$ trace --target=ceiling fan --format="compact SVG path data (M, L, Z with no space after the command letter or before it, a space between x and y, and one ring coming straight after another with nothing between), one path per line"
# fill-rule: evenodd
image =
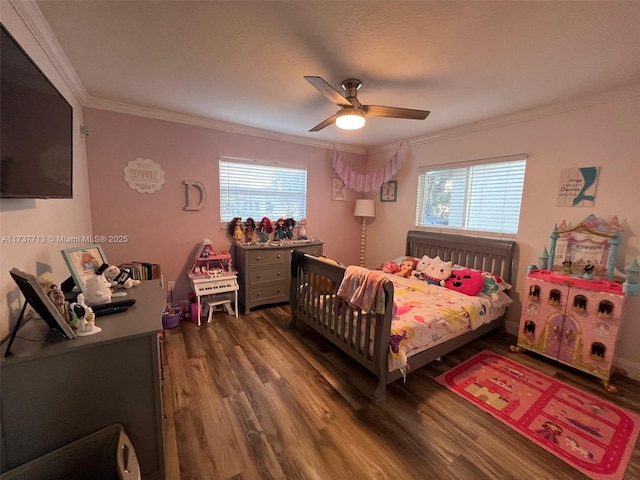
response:
M365 126L365 116L423 120L429 115L430 111L384 106L361 104L357 98L357 92L363 84L360 80L352 78L344 80L341 85L345 91L344 96L319 76L304 76L305 79L332 102L341 107L338 112L312 128L308 132L317 132L335 122L339 128L352 130Z

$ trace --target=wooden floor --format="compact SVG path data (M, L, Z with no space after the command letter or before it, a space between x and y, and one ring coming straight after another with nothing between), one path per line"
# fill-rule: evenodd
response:
M507 350L511 339L501 334L491 334L411 374L406 383L391 384L385 402L372 406L362 392L374 387L372 379L346 357L307 331L289 330L284 327L289 314L288 306L258 310L238 318L216 313L212 322L201 327L182 321L180 327L166 331L164 400L166 479L302 479L306 480L423 479L537 479L587 479L584 475L435 382L433 378L484 349L490 349L590 393L640 413L640 383L624 378L613 379L619 390L617 395L608 394L591 378L531 354L512 354ZM625 479L640 479L640 447L637 443Z

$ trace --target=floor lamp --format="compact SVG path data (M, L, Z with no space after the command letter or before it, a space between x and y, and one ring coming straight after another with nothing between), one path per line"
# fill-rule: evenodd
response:
M356 202L354 216L357 217L362 217L361 245L360 266L364 267L366 239L366 219L375 217L375 201L371 199L357 199Z

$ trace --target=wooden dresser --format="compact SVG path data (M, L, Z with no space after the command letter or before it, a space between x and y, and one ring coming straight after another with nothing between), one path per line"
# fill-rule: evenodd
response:
M290 258L291 250L295 249L314 256L320 256L323 252L323 243L312 243L307 242L281 246L271 246L259 245L255 246L243 245L233 245L233 268L238 272L239 290L239 300L244 309L244 314L248 314L251 308L264 305L289 301Z

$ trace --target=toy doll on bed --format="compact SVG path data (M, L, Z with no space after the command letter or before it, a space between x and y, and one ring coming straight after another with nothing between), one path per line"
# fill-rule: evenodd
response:
M402 260L398 266L398 270L394 274L405 278L409 278L412 274L416 267L417 263L415 259L411 257L408 257Z

